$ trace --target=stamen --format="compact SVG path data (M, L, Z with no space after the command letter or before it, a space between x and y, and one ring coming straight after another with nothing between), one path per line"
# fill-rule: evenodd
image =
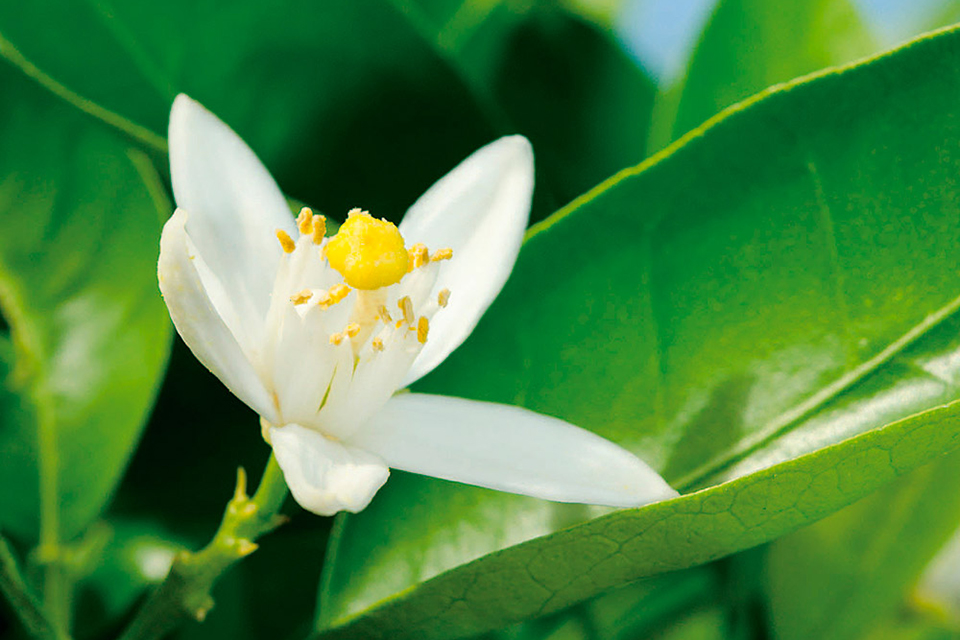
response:
M444 248L436 251L430 259L432 261L439 261L451 259L453 255L453 250L450 248Z
M375 352L380 352L384 351L384 346L383 342L381 338L378 337L373 339L371 344L372 348Z
M447 288L443 288L438 294L438 298L437 300L438 304L441 308L445 308L447 305L450 297L451 291Z
M295 305L300 305L305 303L309 301L314 293L309 289L304 289L299 292L289 297L291 301Z
M427 340L427 336L429 331L429 322L426 316L420 316L417 326L417 339L421 344L425 344Z
M386 306L381 304L377 310L379 318L383 321L384 324L390 324L393 320Z
M276 229L276 236L284 252L288 254L292 253L296 249L296 244L285 230L281 229Z
M329 340L330 344L339 346L343 341L345 337L343 333L334 333L330 335Z
M299 213L297 220L298 227L301 234L308 235L312 232L312 218L313 214L311 209L308 207L303 207Z
M403 314L403 321L412 326L414 323L415 319L412 302L409 296L403 296L398 302L398 306Z
M342 301L350 292L350 288L342 283L334 286L328 291L322 291L317 294L318 299L317 302L321 308L326 309Z
M312 241L317 245L321 245L326 233L326 221L324 216L316 214L312 216Z
M345 328L345 332L348 337L353 338L357 336L360 332L361 328L359 324L355 323L351 323Z
M430 259L428 250L426 246L420 243L417 243L408 250L409 260L408 267L408 271L412 271L428 263Z
M328 291L333 300L334 304L341 301L350 293L351 289L346 285L341 283L334 286Z

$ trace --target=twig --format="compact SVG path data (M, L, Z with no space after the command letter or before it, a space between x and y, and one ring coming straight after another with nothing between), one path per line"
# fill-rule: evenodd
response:
M277 514L289 492L275 458L271 456L255 494L251 499L246 492L246 475L243 469L239 469L235 494L227 506L220 527L209 544L197 553L183 552L176 557L166 578L151 595L122 635L120 640L158 640L188 620L202 621L213 606L211 591L216 581L235 563L258 548L254 540L278 527L285 519Z

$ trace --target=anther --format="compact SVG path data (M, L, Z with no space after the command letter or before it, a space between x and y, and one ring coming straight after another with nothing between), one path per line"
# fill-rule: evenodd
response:
M440 307L444 309L447 305L450 297L451 291L447 288L443 288L438 294L437 302Z
M403 296L398 302L398 306L403 314L403 320L408 324L412 326L414 323L415 319L412 302L409 296Z
M379 318L383 321L384 324L388 324L393 321L386 306L381 304L379 305L377 310Z
M339 302L345 298L351 291L350 287L346 285L341 283L333 286L329 291L329 293L333 300L333 304Z
M313 215L312 210L308 207L303 207L300 212L297 218L298 229L302 235L309 235L312 231L312 219Z
M289 297L291 301L295 305L299 305L303 304L307 302L311 299L313 294L310 289L304 289L299 292Z
M444 248L436 251L430 259L432 261L438 261L451 259L453 255L453 250L450 248Z
M312 241L317 245L321 245L326 233L326 221L324 216L315 214L312 218L311 222L312 226Z
M373 351L380 352L384 351L384 346L383 342L381 338L378 337L373 339L371 344Z
M321 307L325 309L340 302L350 293L351 289L347 286L341 283L332 287L329 291L322 291L317 294L318 299L317 302Z
M351 323L345 328L345 332L348 337L353 338L357 336L360 332L361 328L359 324L355 323Z
M343 333L334 333L330 335L329 340L330 344L336 345L340 345L343 341L345 337Z
M408 266L408 272L427 264L430 260L429 251L425 245L417 243L408 250L409 261Z
M286 231L282 229L276 229L276 236L279 241L281 246L285 253L290 254L295 250L296 244Z
M426 344L429 327L429 322L426 316L420 316L417 326L417 337L418 341L422 344Z

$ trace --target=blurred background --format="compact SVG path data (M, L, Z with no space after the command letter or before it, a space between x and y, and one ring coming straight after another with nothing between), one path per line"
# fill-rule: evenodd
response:
M156 245L161 225L171 211L164 138L169 105L178 91L190 93L235 128L261 156L293 203L306 203L335 219L355 205L396 221L415 198L467 154L498 135L520 131L533 141L538 160L534 223L617 172L639 163L726 107L776 83L874 53L960 18L960 4L951 0L720 0L541 0L436 0L250 3L36 0L26 4L8 0L0 3L0 376L0 526L38 581L45 535L71 543L76 638L113 638L149 586L162 578L176 550L203 546L216 528L240 464L256 479L268 456L254 415L215 380L171 332L155 286ZM710 565L641 582L567 611L490 634L490 640L796 638L960 638L960 543L935 544L886 582L889 593L859 602L858 580L880 580L877 565L841 566L845 551L865 545L865 514L899 496L895 487L793 536ZM291 502L288 523L224 578L215 591L217 605L203 624L184 627L178 638L305 638L312 624L331 520L300 512ZM853 630L807 626L808 609L830 605L836 616L852 615ZM44 499L66 505L51 535L39 526ZM53 429L61 429L60 461L43 463L38 452ZM34 481L43 464L59 465L61 482L53 488ZM0 638L20 638L5 603L0 609ZM884 544L911 546L907 518ZM794 600L787 585L799 583L821 598ZM57 406L58 427L42 407ZM805 575L810 566L837 568ZM97 486L90 499L79 488Z

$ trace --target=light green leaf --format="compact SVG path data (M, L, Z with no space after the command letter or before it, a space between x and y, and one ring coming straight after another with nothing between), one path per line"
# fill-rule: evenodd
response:
M863 640L960 640L960 628L946 623L935 615L924 615L923 612L905 611L885 619L868 633L863 636Z
M908 587L915 582L926 564L949 538L960 522L960 455L956 452L912 473L860 502L772 544L767 555L767 578L770 614L775 637L784 640L815 638L826 640L855 640L875 626L888 614L894 613Z
M599 512L587 507L565 507L396 473L367 511L343 520L325 576L320 623L363 636L414 628L443 638L487 629L589 597L603 589L658 571L689 566L774 538L850 503L895 476L878 438L912 461L894 463L903 473L953 446L952 405L898 423L894 421L954 400L960 277L955 256L960 214L960 120L954 115L960 92L960 34L949 30L863 64L783 88L743 105L663 154L606 182L536 229L523 250L513 277L472 338L418 389L527 406L574 422L629 447L682 488L710 486L718 480L753 474L667 504L608 516L488 557L484 555L586 520ZM598 532L629 522L645 532L628 558ZM525 565L535 557L555 564L530 578ZM479 585L462 595L458 590L474 577Z
M198 3L188 0L154 3L120 2L113 0L73 3L39 0L27 3L0 3L0 53L69 99L72 104L124 129L144 145L162 149L171 102L178 92L186 92L212 110L247 140L277 177L284 191L337 217L356 205L368 208L377 215L398 218L423 190L468 154L496 136L463 80L391 2L364 0L345 2ZM83 33L83 47L77 47L77 33Z
M170 209L150 163L111 132L79 113L72 113L5 63L0 65L0 215L0 307L10 326L13 349L0 349L0 510L0 529L29 541L35 541L41 524L68 540L100 512L114 488L136 442L162 374L169 347L170 323L156 286L156 260L161 219Z
M665 120L672 123L670 138L659 141L658 149L699 125L722 110L766 88L830 66L846 63L876 51L877 47L850 0L786 0L774 3L764 0L720 0L694 52L679 96L672 96L673 104L664 107L675 112Z

